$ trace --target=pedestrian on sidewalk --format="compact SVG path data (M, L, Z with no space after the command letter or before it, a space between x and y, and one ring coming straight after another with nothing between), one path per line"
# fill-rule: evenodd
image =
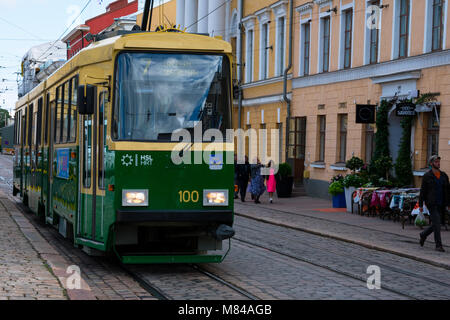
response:
M430 213L431 221L431 226L430 226L420 234L420 245L423 246L426 239L430 234L434 232L434 236L436 248L437 251L444 252L441 240L440 230L441 224L441 217L450 204L450 187L448 175L444 172L440 170L440 158L438 155L434 155L429 158L429 165L431 166L431 170L426 173L423 177L419 199L419 206L420 212L423 212L423 204L425 203Z
M252 165L251 163L251 192L254 198L254 202L257 204L260 203L259 199L262 194L264 193L265 189L264 183L264 179L261 174L261 168L264 167L258 158L255 158Z
M270 160L267 166L268 167L270 171L267 180L267 190L269 194L269 199L270 203L273 203L273 193L275 192L276 188L276 182L274 174L275 172L275 164L273 160Z
M245 156L245 163L238 163L237 166L237 177L239 189L241 200L243 202L245 202L245 200L247 189L248 184L250 177L251 170L248 158L249 157Z

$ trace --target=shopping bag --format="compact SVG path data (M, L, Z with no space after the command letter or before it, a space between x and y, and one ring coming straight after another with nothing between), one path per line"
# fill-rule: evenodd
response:
M418 213L414 223L417 226L424 226L426 225L425 218L422 212L418 211L420 212Z
M418 215L420 213L419 202L417 202L411 213L412 216ZM425 204L423 206L423 214L429 215L429 211Z

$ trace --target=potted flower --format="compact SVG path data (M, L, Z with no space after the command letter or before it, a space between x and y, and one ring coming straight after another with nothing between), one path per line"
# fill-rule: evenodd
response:
M347 213L352 211L352 205L353 201L352 196L353 192L358 188L362 186L365 182L359 175L355 173L356 174L350 174L345 177L342 183L345 189L345 196L347 209Z
M279 198L283 198L290 197L292 193L294 176L293 178L292 174L292 170L291 166L287 163L280 163L278 172L275 176L276 180L276 187L277 195Z
M361 169L364 165L364 161L361 159L357 157L354 156L346 162L346 168L350 169L354 175L355 172L356 174L356 171Z
M332 182L329 186L328 191L332 197L333 204L333 208L346 208L346 202L343 184L339 181L334 181L336 182Z

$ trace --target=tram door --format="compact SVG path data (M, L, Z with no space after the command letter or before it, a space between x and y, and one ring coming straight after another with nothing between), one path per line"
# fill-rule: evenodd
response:
M81 176L80 182L81 186L80 200L80 207L77 225L77 236L98 242L104 242L103 235L103 217L104 189L102 184L103 170L104 138L106 130L104 124L104 112L106 96L106 92L100 92L92 115L81 115L81 121L80 148L81 152L80 156L81 164L80 170Z

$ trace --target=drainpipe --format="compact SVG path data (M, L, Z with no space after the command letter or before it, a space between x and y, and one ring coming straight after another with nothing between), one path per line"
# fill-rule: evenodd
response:
M238 4L239 18L237 46L237 61L238 65L237 67L238 89L239 92L238 97L238 128L242 128L241 109L242 111L242 90L241 86L242 82L242 69L243 65L242 52L242 35L243 29L242 25L244 0L239 0Z
M289 3L290 7L289 11L290 16L289 37L289 51L288 66L284 71L283 94L283 98L287 105L286 131L285 156L285 160L287 163L288 155L288 144L290 126L291 110L291 101L287 95L287 81L288 73L292 66L292 50L293 40L292 36L293 30L293 0L290 0Z

